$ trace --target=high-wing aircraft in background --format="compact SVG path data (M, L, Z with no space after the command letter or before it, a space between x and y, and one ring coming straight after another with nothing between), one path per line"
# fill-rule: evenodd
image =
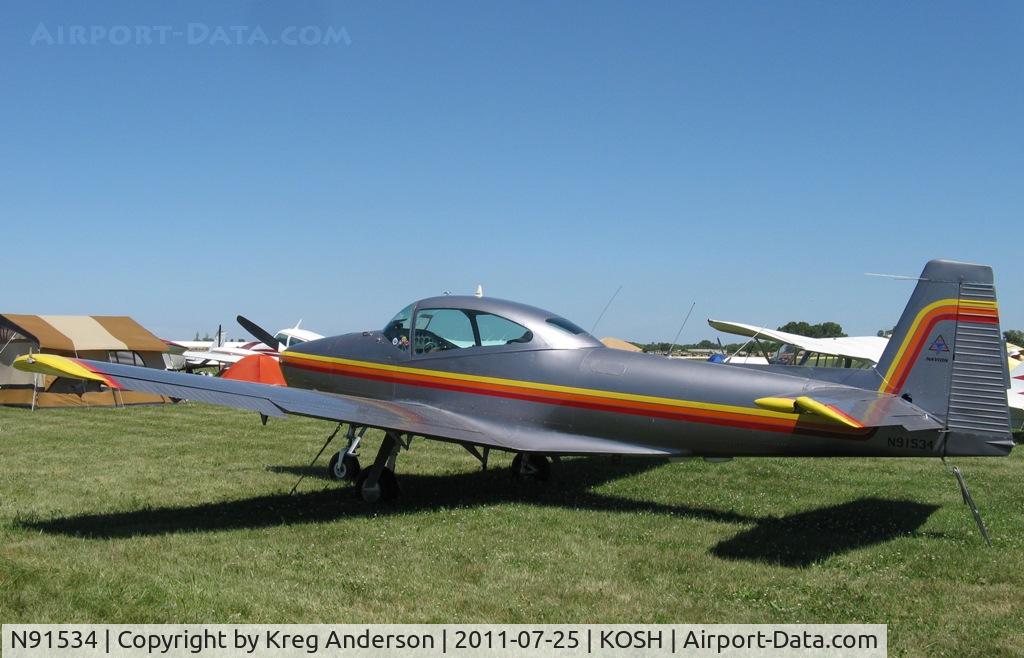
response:
M889 342L889 338L874 336L861 336L826 338L813 338L749 324L708 319L708 324L719 331L747 337L757 346L761 356L742 356L734 355L725 357L723 362L733 364L765 364L867 368L874 367L880 361ZM1014 432L1024 432L1024 368L1015 374L1014 370L1020 363L1020 349L1007 343L1008 365L1011 372L1011 385L1007 392L1007 398L1010 409L1011 425ZM767 350L762 340L777 343L779 347L771 350Z
M743 323L708 319L708 324L713 328L726 333L747 337L757 345L761 354L761 358L730 356L724 361L730 363L798 365L828 365L836 367L869 367L878 363L888 343L888 338L873 336L864 336L825 338L815 338ZM767 351L760 339L781 345L778 349Z
M301 415L349 424L348 445L335 459L340 475L356 478L358 492L369 502L392 499L400 492L394 470L399 452L416 436L462 444L485 465L489 449L515 452L514 473L542 478L549 474L551 456L609 454L672 457L804 456L901 457L1006 456L1013 446L1006 400L1007 370L991 268L942 260L928 262L890 341L874 369L731 365L679 360L609 349L575 324L555 314L519 303L475 296L443 296L420 300L404 308L382 329L303 342L281 352L280 364L288 387L225 380L45 354L25 355L16 362L18 369L100 381L104 385L247 409L269 416ZM365 427L381 428L386 433L372 465L362 470L353 452Z
M1024 365L1019 358L1019 353L1014 357L1010 358L1010 387L1007 391L1008 404L1010 408L1012 430L1017 433L1024 432Z

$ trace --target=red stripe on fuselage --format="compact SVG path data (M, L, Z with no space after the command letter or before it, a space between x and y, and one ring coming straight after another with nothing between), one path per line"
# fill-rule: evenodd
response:
M684 409L670 405L609 399L601 397L545 391L532 391L505 385L463 382L435 376L384 372L362 367L302 360L292 357L285 360L284 365L332 375L437 389L463 393L505 398L537 403L675 420L781 433L788 433L857 440L866 440L873 433L873 429L846 429L786 419L769 418L707 409Z

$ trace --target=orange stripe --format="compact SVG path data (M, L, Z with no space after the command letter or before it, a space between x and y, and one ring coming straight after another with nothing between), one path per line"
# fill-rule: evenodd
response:
M919 356L923 345L930 336L936 324L944 320L956 320L956 308L944 307L939 307L923 317L918 330L913 336L908 337L907 345L900 361L885 388L885 392L894 393L900 390Z
M284 356L285 364L331 374L437 388L469 393L491 395L549 404L557 404L638 415L646 415L679 420L726 425L777 432L809 434L846 435L862 433L839 425L808 422L797 417L790 418L768 417L760 415L695 407L685 407L568 392L541 390L508 384L462 381L440 375L387 371L371 367L306 360L291 354Z
M924 344L930 336L936 324L944 320L950 320L984 324L998 323L999 317L997 308L978 307L972 306L970 300L965 300L962 304L947 304L923 311L915 320L912 326L916 325L917 329L913 334L906 337L902 348L899 353L900 361L889 369L889 377L882 385L881 390L890 393L895 393L901 390L918 359Z
M109 388L119 389L123 389L123 386L114 378L110 375L91 367L82 361L76 358L66 357L73 361L82 367L96 375L97 377L102 378Z
M838 415L844 418L849 422L859 428L864 428L864 426L858 419L854 418L840 409L833 405L829 404L826 406Z

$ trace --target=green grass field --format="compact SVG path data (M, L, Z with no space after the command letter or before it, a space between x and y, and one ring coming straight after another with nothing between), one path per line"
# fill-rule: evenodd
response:
M288 492L332 428L329 424L302 419L273 420L264 428L255 414L191 404L172 407L39 411L0 409L0 622L847 622L888 623L893 655L1024 655L1024 447L1008 459L958 459L989 526L995 546L986 549L952 478L937 460L746 459L723 464L564 459L549 483L511 481L508 455L495 455L486 474L460 446L418 440L397 462L404 493L398 504L373 508L321 475L326 454L292 497ZM362 450L364 464L371 459L380 435L369 434Z

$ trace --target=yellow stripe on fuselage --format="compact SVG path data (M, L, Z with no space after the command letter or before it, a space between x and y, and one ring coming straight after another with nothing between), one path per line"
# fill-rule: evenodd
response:
M286 366L289 359L309 360L332 364L344 365L387 372L434 377L465 382L509 386L532 390L581 395L599 398L657 404L687 409L695 409L733 413L770 418L794 420L799 418L799 414L778 412L758 408L681 400L677 399L596 389L581 388L521 380L517 380L408 367L303 353L285 351L280 355Z

